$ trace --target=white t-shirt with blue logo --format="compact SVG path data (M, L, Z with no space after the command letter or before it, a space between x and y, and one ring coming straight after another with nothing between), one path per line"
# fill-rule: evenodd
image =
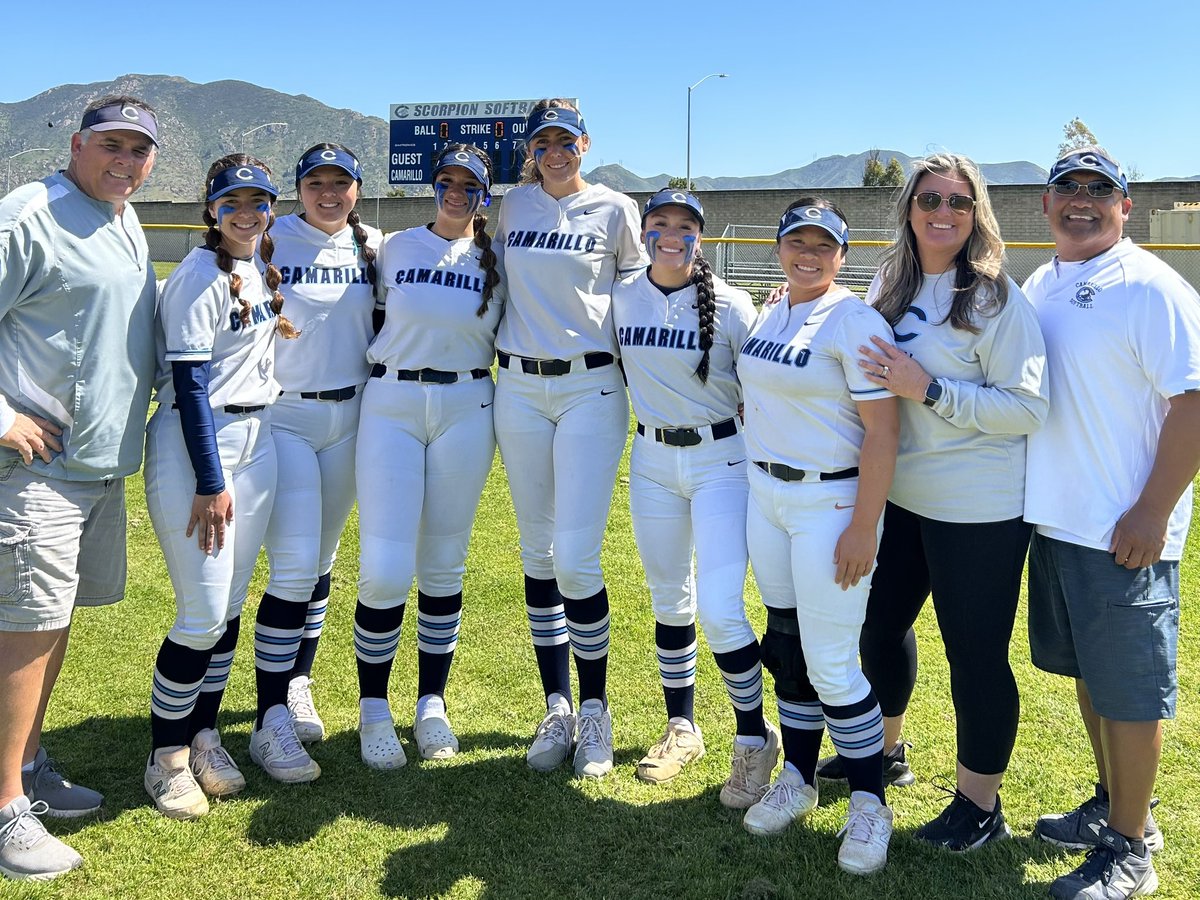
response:
M1162 424L1173 396L1200 389L1200 296L1181 276L1153 255L1124 239L1106 252L1084 262L1068 263L1055 260L1037 269L1026 282L1023 289L1037 311L1046 345L1051 406L1045 425L1029 437L1025 518L1048 537L1099 550L1109 550L1116 521L1137 501L1155 461ZM1170 517L1163 559L1178 560L1182 555L1192 511L1192 488L1188 486Z

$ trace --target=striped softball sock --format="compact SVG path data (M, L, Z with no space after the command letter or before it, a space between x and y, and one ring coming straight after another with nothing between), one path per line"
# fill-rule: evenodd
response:
M188 744L202 729L216 729L218 714L230 673L240 632L241 616L226 622L225 631L213 649L198 699L189 720Z
M211 651L194 649L174 642L168 638L163 641L157 657L152 680L151 705L151 725L152 749L181 746L189 744L188 721L200 692Z
M823 705L824 715L833 744L842 760L850 790L870 792L884 802L883 760L884 736L882 713L874 694L870 693L860 701L846 706Z
M304 676L311 676L319 639L323 629L327 610L331 584L331 573L326 573L318 578L308 604L303 634L291 677Z
M697 650L696 629L694 621L686 625L669 625L656 621L655 638L658 664L668 719L682 717L694 723L694 702Z
M598 700L606 706L606 678L609 642L609 606L606 588L601 588L599 592L587 598L576 600L564 598L567 629L578 675L580 703L592 699Z
M737 734L748 737L767 737L763 710L763 687L759 645L757 641L752 641L744 646L728 652L714 653L714 659L725 683L735 716Z
M360 600L356 606L354 624L354 642L361 698L377 698L386 701L389 678L393 660L399 643L406 604L402 603L390 608L377 609L364 605Z
M571 696L569 664L568 634L563 602L554 579L536 579L525 575L526 608L534 651L545 696L549 697L556 692L568 700Z
M417 645L418 649L418 698L433 694L443 697L459 636L462 610L462 593L441 597L432 597L418 591Z
M787 700L777 696L777 705L780 722L781 738L785 761L792 764L808 784L815 784L816 771L825 724L822 706L818 700Z
M263 728L263 715L271 708L281 704L286 705L287 690L305 626L307 604L289 601L265 593L257 611L254 638L256 686L257 690L257 710L256 727Z

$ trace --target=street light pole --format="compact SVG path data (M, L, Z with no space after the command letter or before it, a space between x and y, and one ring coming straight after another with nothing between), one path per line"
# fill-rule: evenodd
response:
M243 154L245 153L246 137L260 129L275 126L282 126L285 130L289 124L285 122L267 122L256 126L242 133L241 138L241 150Z
M686 155L685 190L691 190L690 169L691 116L691 96L693 91L705 81L712 77L725 78L729 77L727 73L712 73L705 76L695 83L687 88L687 122Z
M49 151L51 148L30 148L18 152L9 157L6 162L6 171L5 194L9 193L11 189L11 176L12 160L25 154L33 152Z

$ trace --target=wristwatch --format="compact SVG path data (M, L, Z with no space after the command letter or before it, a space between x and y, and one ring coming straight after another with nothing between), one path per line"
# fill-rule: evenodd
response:
M942 396L944 388L937 379L932 379L926 389L925 396L923 401L925 406L932 407L939 401Z

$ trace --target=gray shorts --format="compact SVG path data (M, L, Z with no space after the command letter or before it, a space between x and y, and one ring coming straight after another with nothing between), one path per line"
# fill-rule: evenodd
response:
M71 482L34 473L16 459L0 463L0 631L50 631L68 627L74 606L97 606L115 602L123 597L126 575L126 521L124 479L116 478L107 481Z
M1177 692L1176 667L1180 612L1178 561L1164 561L1133 571L1115 563L1114 554L1034 534L1031 546L1029 573L1029 636L1033 665L1048 672L1084 680L1094 709L1101 717L1121 721L1149 721L1174 718Z

